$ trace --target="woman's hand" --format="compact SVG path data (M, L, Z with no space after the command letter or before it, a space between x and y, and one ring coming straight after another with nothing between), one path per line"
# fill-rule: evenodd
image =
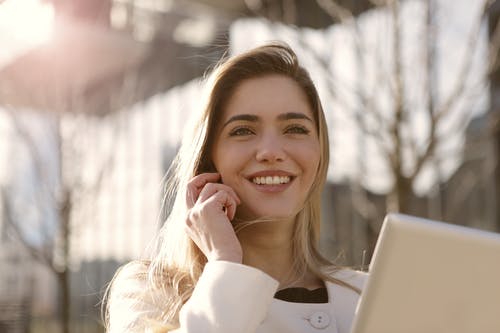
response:
M191 238L205 255L209 261L218 260L230 261L240 263L242 262L242 248L230 221L234 218L236 211L236 207L240 204L240 200L232 188L226 185L217 182L220 178L220 174L216 173L205 173L196 176L188 183L187 190L187 203L188 211L186 219L186 231Z

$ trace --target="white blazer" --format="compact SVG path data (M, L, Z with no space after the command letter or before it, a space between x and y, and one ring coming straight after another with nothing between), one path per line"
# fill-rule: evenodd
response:
M180 312L180 328L174 331L178 333L309 333L349 333L359 297L357 293L347 288L329 282L325 282L328 293L329 303L295 303L274 299L279 283L264 272L249 266L221 261L215 261L207 263L190 299L183 307ZM334 274L335 278L342 280L362 290L367 274L361 272L349 270L342 270Z

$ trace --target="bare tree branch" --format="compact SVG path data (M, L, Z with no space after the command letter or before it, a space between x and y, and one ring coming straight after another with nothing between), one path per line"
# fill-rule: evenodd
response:
M50 178L45 167L43 167L42 157L39 149L32 136L28 130L14 110L6 106L3 110L9 117L18 136L22 141L28 151L29 156L32 162L37 179L41 180L41 183L35 189L34 194L37 199L33 202L37 207L38 211L43 211L44 207L42 207L45 200L49 199L50 200L56 201L56 192L45 180ZM48 240L52 236L44 232L48 231L44 228L39 232L43 233L44 239Z
M411 178L415 178L420 172L424 164L432 156L436 144L435 133L439 122L453 109L465 90L468 76L472 66L472 61L474 54L475 46L478 40L478 36L484 19L487 13L488 8L491 3L491 0L484 0L480 14L475 25L471 30L466 44L465 51L466 53L458 75L454 87L445 102L436 110L429 110L430 115L432 116L430 120L430 133L425 150L418 157L412 173Z
M459 99L466 87L466 82L472 66L472 62L477 43L480 30L488 11L491 1L492 0L483 0L482 9L475 25L471 30L465 46L466 53L455 82L454 87L446 100L434 116L434 121L438 121L449 113Z
M496 24L491 34L490 42L489 47L489 58L488 73L492 73L496 71L500 66L499 52L500 48L500 20L497 20Z
M435 71L434 66L435 59L437 26L434 20L435 9L433 5L434 1L432 0L426 0L425 23L424 31L425 37L424 57L425 61L424 82L424 90L426 94L426 108L428 116L430 128L429 129L428 140L431 144L428 145L427 154L431 155L433 152L436 132L437 124L434 120L435 107L434 94L435 89L434 80L434 75ZM418 161L422 159L422 155L419 156L417 148L416 152L417 160L417 164L410 178L414 179L418 175L423 164L419 165ZM426 155L425 160L429 159Z
M53 265L51 256L37 248L33 246L26 240L24 235L12 216L11 205L8 201L8 197L5 188L0 187L0 193L2 204L2 210L4 211L4 215L6 224L11 231L15 234L15 237L22 245L27 251L30 256L36 261L41 263L49 269L55 274L59 273L58 272Z
M404 85L402 75L401 33L400 20L400 12L399 1L396 0L391 2L392 26L392 44L394 75L394 93L393 97L394 103L393 107L394 113L394 117L390 131L394 145L394 152L391 156L390 164L392 168L395 181L392 193L390 197L391 210L401 211L401 198L406 195L403 194L402 163L403 153L402 138L400 128L404 120Z
M307 45L307 39L301 36L298 40L304 50L306 50L328 74L326 78L328 82L327 86L330 96L334 97L345 109L350 109L354 110L354 116L362 131L376 140L379 147L388 160L393 153L386 143L387 141L383 134L387 132L386 128L388 120L383 117L375 102L376 98L375 90L368 98L366 90L358 87L347 87L357 98L359 105L353 106L349 105L337 91L340 84L332 74L329 61L331 57L326 57L319 54L316 48ZM354 35L356 57L359 65L358 68L362 68L363 56L367 52L363 45L360 35L361 35L356 20L350 20L349 24L353 27ZM367 114L372 115L374 120L376 121L375 128L369 128L364 120L367 116ZM348 10L334 3L335 8L339 8L341 12L348 12ZM377 70L377 73L380 78L381 70ZM297 31L298 36L300 36L300 31ZM344 81L343 86L347 85ZM328 0L324 2L330 3ZM360 77L364 76L360 73Z
M4 111L10 118L15 130L19 135L22 140L26 145L28 149L30 157L32 158L36 174L39 179L50 179L46 171L42 166L42 158L39 150L36 144L26 128L19 119L19 117L14 110L8 107L4 107ZM54 196L54 192L50 190L46 183L42 183L43 188L45 192L49 195Z

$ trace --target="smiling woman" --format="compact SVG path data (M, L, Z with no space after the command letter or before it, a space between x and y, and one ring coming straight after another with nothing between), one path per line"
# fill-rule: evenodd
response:
M306 70L299 65L296 55L286 44L269 44L228 59L212 73L207 104L197 115L198 124L184 141L172 170L172 211L160 232L157 247L148 260L131 262L118 272L109 290L108 309L108 332L182 332L305 333L315 331L349 333L359 293L365 278L364 274L335 266L319 252L320 199L329 163L328 135L324 114L316 89Z

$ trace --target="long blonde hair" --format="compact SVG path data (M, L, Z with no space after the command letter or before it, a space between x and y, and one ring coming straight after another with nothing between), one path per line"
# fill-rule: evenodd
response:
M235 89L243 80L273 74L283 75L294 80L305 93L313 113L321 150L321 155L316 177L303 208L296 217L293 245L295 262L293 267L297 275L302 275L309 271L324 280L355 288L331 276L337 267L319 253L318 246L320 224L321 194L326 178L329 161L329 146L326 122L317 91L307 71L300 66L296 55L289 46L279 43L272 43L251 50L226 60L216 67L207 83L208 93L205 106L200 114L193 131L184 138L180 150L169 171L165 202L173 202L172 209L166 221L159 232L157 244L149 261L133 262L123 267L117 272L109 290L107 318L109 331L113 331L153 328L156 324L161 332L177 326L180 307L189 299L206 263L206 258L184 231L184 222L187 211L185 200L187 183L193 176L206 172L214 172L210 156L216 126L219 121L225 106Z

